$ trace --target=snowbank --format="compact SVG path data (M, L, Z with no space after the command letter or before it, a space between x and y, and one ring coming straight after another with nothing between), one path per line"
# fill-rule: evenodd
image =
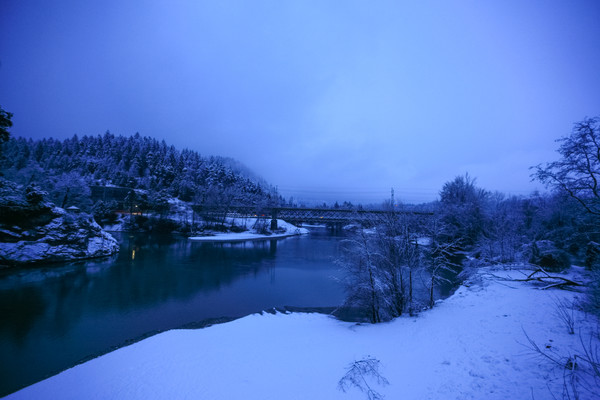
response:
M478 282L465 285L435 308L416 317L404 317L385 324L363 325L341 322L325 315L301 314L252 315L232 322L199 330L175 330L163 333L95 359L11 395L7 399L336 399L364 399L366 394L353 387L344 393L337 388L351 362L370 356L381 361L380 374L390 382L385 387L367 379L372 389L389 399L552 399L561 397L564 369L535 354L528 345L524 332L547 352L570 354L580 346L578 335L569 335L555 312L557 299L573 299L582 294L556 290L542 291L527 283L504 281L497 276L520 276L518 271L499 271L483 270L478 276ZM586 335L597 322L596 318L577 311L576 326ZM595 398L593 393L581 392L581 399Z
M277 231L272 231L267 229L268 234L259 233L256 227L257 218L227 218L227 223L242 227L249 228L249 231L236 233L232 232L224 233L215 232L208 236L197 236L189 237L189 240L211 242L232 242L254 240L276 239L309 233L308 229L295 226L278 218L278 227ZM270 224L270 219L260 221Z

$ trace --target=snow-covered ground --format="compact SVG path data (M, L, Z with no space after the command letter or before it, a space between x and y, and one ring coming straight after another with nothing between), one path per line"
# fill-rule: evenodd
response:
M365 399L367 394L350 385L344 393L337 385L353 362L369 357L380 361L379 373L389 381L388 385L379 384L368 376L366 381L374 391L388 399L547 399L562 398L564 368L533 352L524 332L544 351L556 358L582 352L579 334L570 335L556 312L556 302L582 299L582 294L554 289L540 290L530 283L506 281L497 277L522 277L522 272L484 269L452 296L418 317L403 317L385 324L365 325L343 322L321 314L275 314L253 315L231 322L199 330L174 330L163 333L82 364L11 395L7 399L345 399ZM597 318L578 310L574 312L576 330L581 333L584 343L588 343L589 333L597 329ZM581 399L597 399L597 394L581 390ZM581 274L582 270L576 268L570 274ZM586 372L582 365L577 373Z
M227 218L227 224L234 224L237 226L247 228L248 231L236 233L232 232L222 233L216 232L206 236L197 236L189 237L189 240L197 241L218 242L229 242L255 240L273 239L305 234L309 232L306 228L299 228L278 218L278 230L274 232L268 230L269 234L259 233L255 227L258 219L250 216L249 218ZM270 219L266 220L259 221L270 225Z

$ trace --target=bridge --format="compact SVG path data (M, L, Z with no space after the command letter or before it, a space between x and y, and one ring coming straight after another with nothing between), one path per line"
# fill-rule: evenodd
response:
M427 217L434 214L430 212L404 211L370 210L359 210L328 208L303 208L281 207L265 207L261 208L245 207L207 207L197 206L195 211L202 215L207 216L223 217L228 216L260 217L271 220L271 229L277 229L277 218L296 225L309 224L323 224L337 227L353 223L359 223L365 226L372 226L383 222L389 219L391 215L411 215L415 217Z
M400 211L371 210L327 209L321 208L274 208L270 210L272 220L281 219L296 224L308 223L315 224L347 224L357 222L366 225L374 225L384 221L394 214L398 215L402 214L409 215L424 216L433 215L433 213Z
M221 218L225 216L256 216L271 220L271 229L277 229L277 218L297 225L308 224L322 224L338 226L354 223L359 223L366 226L372 226L383 222L389 218L391 214L401 215L403 214L423 217L432 216L433 212L424 212L400 210L376 210L333 208L315 208L281 207L233 205L198 205L192 205L193 211L206 217ZM90 186L93 201L102 200L106 202L114 199L119 209L126 209L125 200L127 196L133 189L121 187Z

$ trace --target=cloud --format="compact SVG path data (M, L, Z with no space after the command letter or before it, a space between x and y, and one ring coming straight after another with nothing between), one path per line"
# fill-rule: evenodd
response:
M64 2L18 2L7 7L0 25L2 106L15 114L13 134L31 137L68 137L74 134L135 133L163 138L180 148L189 147L202 153L235 157L287 193L314 193L370 199L377 195L387 198L390 187L403 188L406 197L433 200L444 182L467 171L488 188L526 192L531 188L526 167L545 161L555 147L554 138L568 134L573 122L599 113L600 58L594 50L600 45L599 8L590 2L574 6L556 2L518 2L453 4L443 1L428 4L385 1L376 3L311 1L295 2L252 1L221 2L184 1L171 4L155 1L138 4L114 1L100 3Z

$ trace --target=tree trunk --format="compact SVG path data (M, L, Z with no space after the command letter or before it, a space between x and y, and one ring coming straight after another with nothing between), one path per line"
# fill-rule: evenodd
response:
M409 267L409 315L413 316L413 287L412 272L412 268Z
M430 295L429 304L430 308L433 308L434 302L434 287L435 273L432 273L430 291Z
M64 198L63 199L62 203L61 208L65 208L66 205L68 200L68 197L70 189L71 188L67 187Z

